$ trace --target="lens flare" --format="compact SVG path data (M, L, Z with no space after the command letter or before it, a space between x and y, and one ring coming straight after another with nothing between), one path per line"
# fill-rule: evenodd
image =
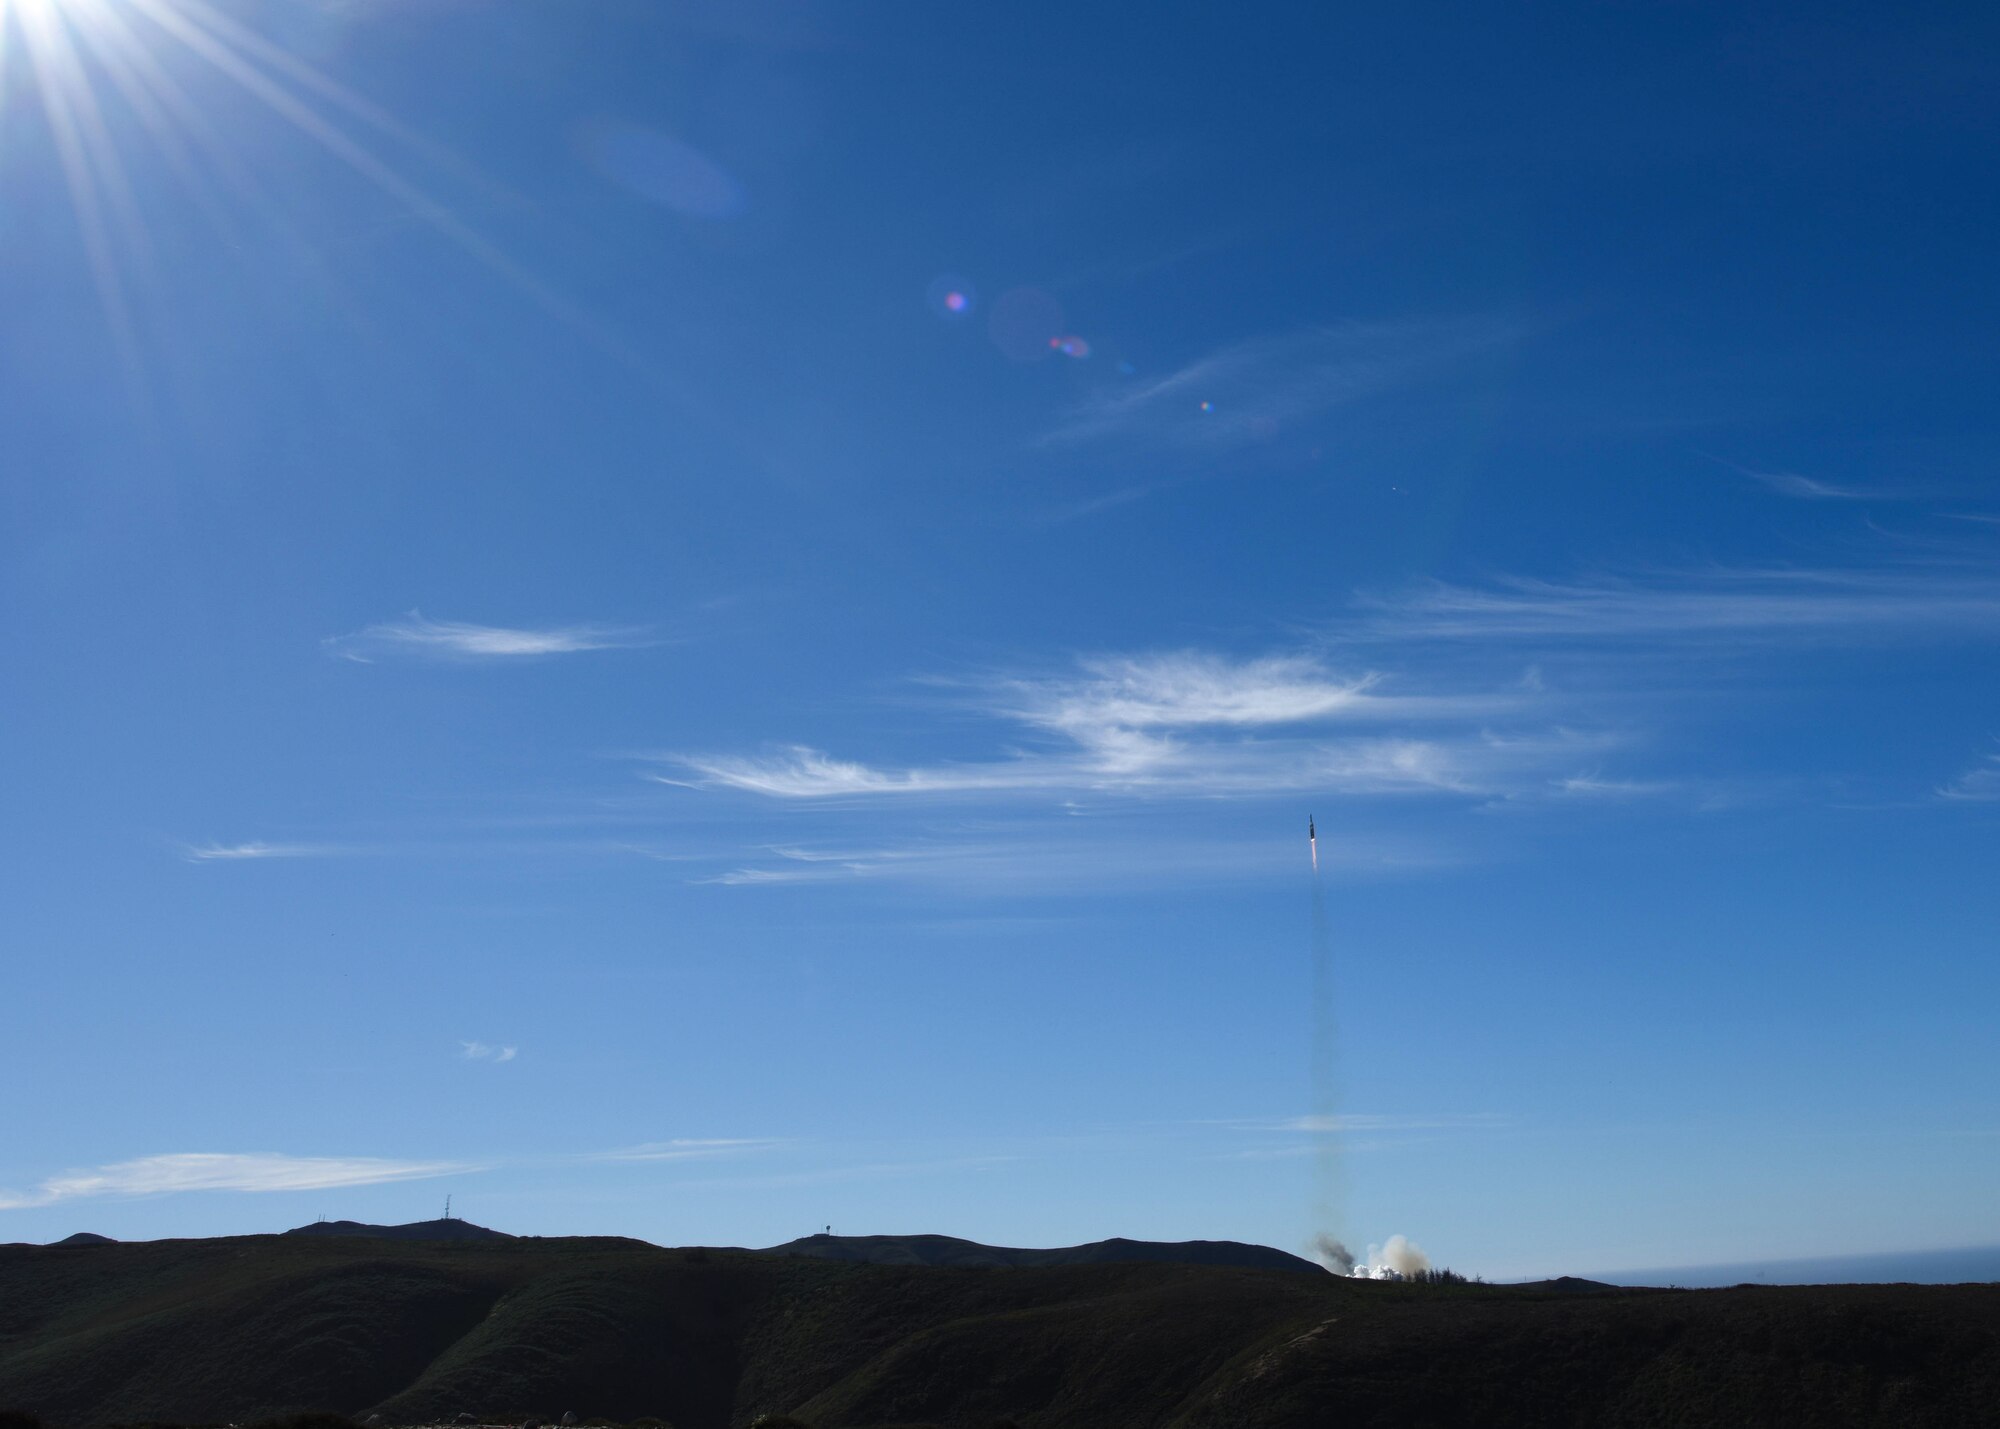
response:
M1070 335L1049 338L1049 345L1051 350L1075 359L1081 359L1089 357L1091 350L1090 344L1083 338Z
M972 312L976 304L976 291L969 281L955 274L944 274L933 280L926 291L926 303L934 314L947 320L963 318Z

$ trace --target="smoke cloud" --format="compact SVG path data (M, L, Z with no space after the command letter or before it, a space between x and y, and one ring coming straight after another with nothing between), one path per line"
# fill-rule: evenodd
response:
M1351 1276L1356 1273L1356 1256L1342 1243L1327 1233L1319 1233L1314 1240L1314 1251L1323 1265L1338 1275Z
M1393 1235L1381 1246L1369 1245L1367 1263L1356 1266L1350 1273L1356 1277L1383 1280L1408 1278L1431 1268L1431 1261L1422 1249L1402 1235Z

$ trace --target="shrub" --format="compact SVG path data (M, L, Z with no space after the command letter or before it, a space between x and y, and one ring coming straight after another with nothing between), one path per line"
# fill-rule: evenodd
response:
M1467 1277L1460 1273L1444 1268L1420 1270L1406 1277L1411 1283L1434 1285L1459 1284L1467 1283Z
M307 1411L269 1417L251 1423L248 1429L359 1429L354 1421L343 1415L316 1411Z

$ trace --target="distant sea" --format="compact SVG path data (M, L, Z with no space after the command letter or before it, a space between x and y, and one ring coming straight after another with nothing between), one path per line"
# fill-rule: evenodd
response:
M1590 1273L1586 1278L1617 1285L1646 1286L1716 1287L1750 1283L1777 1285L1849 1283L1955 1283L2000 1281L2000 1245L1962 1249L1884 1253L1601 1272Z

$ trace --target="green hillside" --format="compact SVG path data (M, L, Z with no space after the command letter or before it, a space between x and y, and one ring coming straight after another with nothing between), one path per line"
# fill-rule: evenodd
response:
M436 1422L466 1411L492 1422L561 1415L669 1421L680 1429L732 1429L763 1413L791 1412L822 1429L1017 1422L1025 1429L1300 1429L1323 1425L1966 1424L2000 1402L2000 1287L1858 1287L1566 1293L1559 1287L1418 1286L1349 1281L1285 1271L1138 1263L1011 1269L881 1265L736 1252L670 1250L614 1239L422 1242L307 1236L0 1249L0 1409L29 1410L60 1429L138 1422L229 1423L303 1409Z

